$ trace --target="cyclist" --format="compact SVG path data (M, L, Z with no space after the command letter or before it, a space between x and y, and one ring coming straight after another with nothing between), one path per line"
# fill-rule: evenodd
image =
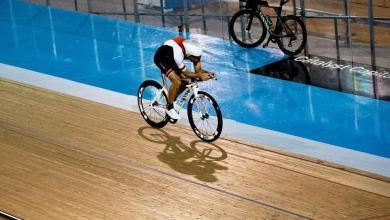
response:
M202 69L201 66L201 57L203 49L199 42L194 39L187 39L180 37L175 37L165 42L162 46L158 48L154 56L154 62L160 69L170 80L172 84L171 85L168 92L168 99L167 114L173 119L179 119L180 117L173 104L177 96L184 90L189 78L197 78L203 81L213 78L215 74ZM183 63L184 59L188 59L193 63L195 72L188 71Z

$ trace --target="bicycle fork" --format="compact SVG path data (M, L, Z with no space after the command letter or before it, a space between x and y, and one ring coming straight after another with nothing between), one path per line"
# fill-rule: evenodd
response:
M198 94L199 90L198 86L196 86L192 88L194 92L194 99L196 103L194 104L197 106L199 113L198 111L201 120L204 120L209 118L210 116L207 107L204 102L204 100L202 103L198 97L200 96Z

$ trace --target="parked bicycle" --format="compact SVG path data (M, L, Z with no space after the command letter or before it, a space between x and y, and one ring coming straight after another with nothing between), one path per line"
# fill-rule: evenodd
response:
M201 81L192 79L183 92L184 95L179 99L174 102L174 107L179 113L188 99L187 111L188 119L192 129L199 138L205 141L210 142L215 141L221 135L223 123L221 111L215 99L209 94L203 91L199 91L198 83ZM153 80L147 80L142 83L138 91L138 105L140 112L147 123L153 127L160 128L164 127L169 122L174 123L178 122L169 117L166 112L168 100L167 97L168 92L166 76L162 74L163 87L157 82Z
M263 42L268 31L269 35L267 40L263 47L267 47L270 41L277 44L284 53L291 56L299 54L305 47L307 39L307 35L306 28L303 22L299 17L292 15L281 16L282 8L289 0L280 0L280 6L270 6L267 1L257 0L239 0L243 4L240 7L240 11L233 15L229 23L229 32L233 40L242 47L251 48L258 46ZM263 7L271 8L274 9L276 16L276 24L274 27L270 16L266 15L261 11Z

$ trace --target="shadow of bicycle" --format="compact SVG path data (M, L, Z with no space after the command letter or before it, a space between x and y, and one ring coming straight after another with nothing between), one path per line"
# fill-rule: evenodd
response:
M213 182L217 181L217 177L215 176L216 170L226 170L228 168L217 163L227 158L227 153L220 147L214 144L201 141L202 140L192 141L189 147L181 141L180 137L171 135L165 131L149 127L141 127L138 131L139 135L150 142L165 145L164 149L157 157L160 161L166 164L174 170L183 174L194 176L197 179L204 182Z

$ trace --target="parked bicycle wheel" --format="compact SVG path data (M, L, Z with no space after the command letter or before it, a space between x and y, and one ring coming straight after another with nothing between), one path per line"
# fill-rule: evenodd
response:
M187 112L188 112L188 117L191 127L197 136L204 141L211 142L217 139L221 135L222 129L222 115L219 107L217 103L212 96L205 92L199 91L197 97L193 96L189 100Z
M264 40L266 36L267 29L265 25L258 14L253 10L242 10L233 15L229 23L229 32L233 40L242 47L251 48L255 47L261 44Z
M168 117L166 113L167 99L168 101L166 94L163 92L161 92L162 86L158 82L151 80L147 80L142 83L138 91L138 105L140 112L147 123L153 127L160 128L164 127L168 121Z
M307 35L306 28L302 20L294 15L290 15L282 17L282 23L278 22L276 29L276 34L281 36L276 38L277 43L280 49L285 53L292 56L300 53L305 47L307 39Z

